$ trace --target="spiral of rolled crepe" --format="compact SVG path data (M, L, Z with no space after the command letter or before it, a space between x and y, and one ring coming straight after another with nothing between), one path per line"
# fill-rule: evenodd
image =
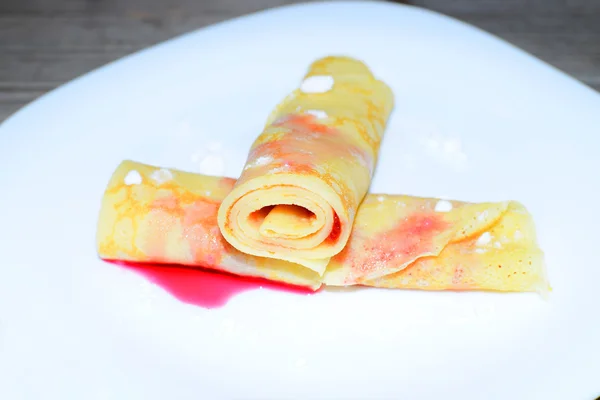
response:
M252 145L243 171L230 194L226 196L218 211L218 225L227 242L240 251L252 255L290 261L304 266L322 275L331 257L343 250L350 235L357 208L368 191L386 123L393 106L393 95L388 86L375 78L367 66L355 59L344 57L326 57L313 63L300 86L275 108L269 117L262 133Z

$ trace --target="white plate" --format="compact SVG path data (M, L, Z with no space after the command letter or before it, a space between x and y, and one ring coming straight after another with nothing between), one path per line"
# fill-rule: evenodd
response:
M357 2L293 6L252 15L180 37L97 70L58 89L18 112L0 127L0 257L0 399L252 399L370 398L437 399L459 394L461 399L591 399L600 394L600 269L598 253L600 218L600 96L567 76L492 36L440 15L406 6ZM373 190L471 200L518 199L534 214L554 291L546 302L534 294L438 293L374 290L323 293L307 297L263 290L242 294L220 309L208 310L185 304L136 275L97 260L94 245L95 222L103 190L113 169L125 158L198 172L198 161L215 151L224 159L224 173L235 177L241 170L249 146L273 106L298 83L311 60L332 53L360 57L393 88L398 102L385 137Z

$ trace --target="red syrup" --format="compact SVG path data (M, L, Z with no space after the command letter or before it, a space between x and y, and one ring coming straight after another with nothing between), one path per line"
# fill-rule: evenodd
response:
M265 289L301 295L308 295L317 293L308 288L270 281L262 278L244 277L204 268L189 268L178 265L124 262L122 261L104 260L137 273L156 285L162 288L182 302L209 309L223 307L233 296L252 290Z

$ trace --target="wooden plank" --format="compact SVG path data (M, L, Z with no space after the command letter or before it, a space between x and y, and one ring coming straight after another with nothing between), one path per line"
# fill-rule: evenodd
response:
M84 13L106 13L111 14L134 10L155 13L163 15L174 10L184 10L188 14L209 13L219 13L229 17L281 5L300 2L296 0L174 0L167 1L155 0L1 0L0 7L0 14L14 13L47 14ZM595 0L421 0L389 0L387 1L419 6L439 11L446 14L519 13L587 13L600 11L600 2ZM304 0L307 2L316 0Z
M600 2L593 0L450 0L400 0L395 2L416 5L434 10L451 15L460 15L493 14L497 15L508 14L553 14L558 15L566 13L569 14L578 13L582 14L596 12L600 12Z
M91 14L96 15L123 15L131 13L136 14L150 14L160 18L165 15L174 14L214 14L228 18L282 5L304 2L312 2L321 0L199 0L172 0L168 1L156 0L106 0L102 1L94 0L3 0L0 4L0 14L69 15Z
M92 17L88 18L46 17L0 17L0 50L3 55L0 65L0 84L6 86L10 82L36 82L45 84L50 88L123 56L148 46L216 21L215 17L205 16L174 19L161 25L124 17ZM462 19L508 41L589 84L596 85L600 77L600 24L596 24L596 16L556 17L534 17L526 16L469 16Z
M167 2L159 0L2 0L0 6L0 121L22 105L63 83L100 66L143 48L193 30L233 17L266 8L296 2L292 0L174 0ZM600 88L600 1L586 0L453 0L414 0L409 3L425 6L451 15L479 27L508 41L596 88Z

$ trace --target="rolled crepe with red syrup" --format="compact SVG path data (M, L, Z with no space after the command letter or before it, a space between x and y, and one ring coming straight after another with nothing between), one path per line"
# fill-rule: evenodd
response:
M294 262L250 255L239 251L225 240L217 223L218 207L235 186L235 179L202 175L125 161L114 172L103 196L97 231L97 250L102 259L133 262L175 264L213 269L244 276L253 276L316 289L323 284L333 286L351 286L356 285L404 289L439 290L478 290L523 292L534 291L544 293L549 289L542 252L538 246L532 217L522 205L516 202L472 203L398 195L367 195L357 211L354 227L345 248L331 259L322 275Z

